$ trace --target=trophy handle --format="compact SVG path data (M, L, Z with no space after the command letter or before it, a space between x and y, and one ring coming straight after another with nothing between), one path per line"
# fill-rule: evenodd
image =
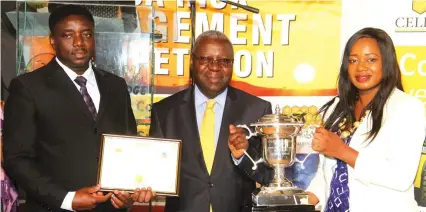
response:
M257 161L254 161L247 152L243 149L242 150L247 157L252 161L253 165L252 170L256 170L257 169L257 165L258 163L262 163L264 162L263 158L261 158Z
M242 150L247 157L252 161L253 165L252 170L256 170L257 169L257 165L258 163L262 163L264 162L263 158L261 158L257 161L254 161L252 157L243 149ZM255 136L257 135L257 132L253 133L252 132L247 125L238 125L235 127L238 127L246 129L249 133L249 135L245 137L247 138L246 139L252 138L250 137Z
M294 159L295 164L296 163L300 163L303 169L305 168L304 165L304 163L309 156L314 153L313 151L309 153L308 153L304 159L302 160L298 160L295 156Z
M252 132L248 126L244 124L245 125L239 125L235 126L238 127L243 128L247 130L249 134L250 135L246 136L246 139L249 139L253 136L257 136L257 132L253 133Z
M304 167L304 163L309 156L314 153L313 149L311 152L309 152L303 160L298 160L295 156L294 158L294 162L300 163L302 166L303 169ZM311 124L313 125L309 125L308 128L310 128L314 129L318 127L320 127L320 125L316 124Z

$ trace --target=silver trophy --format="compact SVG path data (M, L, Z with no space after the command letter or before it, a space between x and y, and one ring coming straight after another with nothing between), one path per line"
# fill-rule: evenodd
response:
M308 194L303 190L293 185L293 183L285 177L285 168L292 166L296 162L300 162L295 157L297 144L296 139L305 123L302 115L298 116L288 116L280 114L279 106L277 106L275 114L265 115L255 123L249 125L255 129L254 134L247 125L238 125L237 127L245 128L249 133L246 139L259 135L262 141L262 159L255 161L244 151L245 155L254 163L253 170L257 170L257 163L264 163L268 166L274 169L274 179L266 186L262 187L259 193L253 194L252 198L255 206L275 206L308 204Z

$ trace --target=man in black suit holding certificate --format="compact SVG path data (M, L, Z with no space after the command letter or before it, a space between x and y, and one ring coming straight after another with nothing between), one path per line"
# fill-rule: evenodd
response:
M4 139L4 165L9 174L27 193L26 205L29 210L34 212L88 210L108 212L125 210L132 205L134 201L147 202L151 197L151 190L137 189L133 195L126 192L115 191L107 194L99 193L100 186L96 185L99 155L102 133L136 135L136 124L130 103L130 99L125 80L107 72L92 67L90 61L94 54L95 45L94 32L94 19L88 10L80 6L70 5L59 7L49 16L49 27L51 31L50 42L56 52L56 57L45 66L33 72L22 75L12 80L9 90L10 94L5 106Z

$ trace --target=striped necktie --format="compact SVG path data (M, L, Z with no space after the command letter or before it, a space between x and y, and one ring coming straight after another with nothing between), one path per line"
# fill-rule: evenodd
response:
M74 81L80 86L80 92L83 97L84 101L92 115L93 119L96 119L97 113L95 106L87 90L86 83L87 83L87 79L82 76L78 76Z

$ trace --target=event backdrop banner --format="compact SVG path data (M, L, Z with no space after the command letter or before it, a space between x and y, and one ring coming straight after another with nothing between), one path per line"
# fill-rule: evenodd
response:
M339 62L338 60L340 48L340 20L341 8L340 1L325 1L316 3L307 1L251 1L249 5L260 9L261 13L255 14L245 11L215 0L209 1L197 1L197 8L195 26L196 35L210 29L224 32L234 45L235 56L234 71L232 85L258 96L291 96L334 95ZM156 32L162 36L155 41L155 88L157 93L167 94L175 92L176 88L188 86L189 73L190 35L190 14L187 1L157 1L152 4L156 7L155 16ZM140 13L142 22L149 18ZM242 4L247 4L246 0L238 2ZM150 0L142 3L151 5Z

